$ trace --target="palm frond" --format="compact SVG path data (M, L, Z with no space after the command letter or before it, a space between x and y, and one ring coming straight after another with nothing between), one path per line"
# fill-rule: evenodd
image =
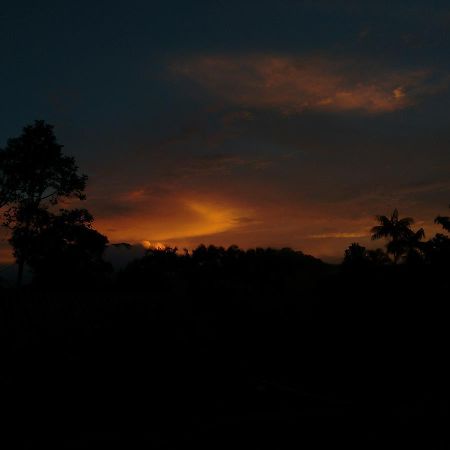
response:
M382 225L378 225L380 226L375 226L370 230L372 235L370 239L375 240L387 237L389 236L389 234L386 229L387 228Z
M390 223L392 221L386 216L382 215L379 215L375 216L375 218L380 224L385 226L386 225Z
M439 216L435 218L434 222L442 226L445 230L450 232L450 217L448 216Z
M421 228L415 232L414 237L415 239L419 241L425 238L425 230L422 228Z
M395 208L391 216L391 221L397 221L398 219L398 210L399 209Z

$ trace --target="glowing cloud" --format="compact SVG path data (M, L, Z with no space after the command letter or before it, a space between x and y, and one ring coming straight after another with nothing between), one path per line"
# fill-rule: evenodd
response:
M175 194L158 198L139 190L139 196L133 191L122 196L122 200L135 200L123 214L116 214L111 218L104 214L99 214L96 223L97 227L108 235L111 241L120 241L139 242L147 248L157 247L158 248L177 240L220 233L244 226L235 219L249 212L223 201L203 198L178 198ZM115 224L111 229L111 222Z
M209 56L195 57L176 62L171 67L175 74L191 79L221 99L244 108L276 109L286 114L297 113L308 110L345 111L359 110L368 113L384 113L408 107L415 103L420 96L433 93L446 87L447 82L437 81L430 82L431 71L421 70L394 70L352 62L322 57L312 57L298 58L283 56L248 55L246 56Z
M141 244L145 249L164 250L166 247L166 245L160 242L157 242L153 243L147 240L143 240L141 243Z

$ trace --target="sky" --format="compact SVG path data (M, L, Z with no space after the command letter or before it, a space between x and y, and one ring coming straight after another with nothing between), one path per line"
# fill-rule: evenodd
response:
M75 156L81 171L89 176L85 206L95 215L95 227L115 242L164 244L190 248L201 243L222 245L292 247L328 261L337 261L352 241L371 246L370 230L376 214L389 214L396 206L402 216L413 216L429 235L437 231L432 220L439 214L447 214L450 201L450 3L446 1L330 1L320 0L114 1L11 1L0 10L0 149L8 138L19 135L23 126L41 118L52 124L65 153ZM0 259L9 258L3 230Z

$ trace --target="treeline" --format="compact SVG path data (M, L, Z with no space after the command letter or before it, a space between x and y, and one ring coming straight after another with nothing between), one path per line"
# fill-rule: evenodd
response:
M116 275L115 286L128 290L148 290L150 285L153 291L160 292L194 293L209 292L215 294L238 290L241 294L256 295L275 291L279 294L298 289L297 285L305 286L312 283L327 272L328 266L319 260L288 248L281 249L261 248L242 250L236 246L222 247L200 245L191 252L178 253L176 248L149 249L143 257L132 262Z

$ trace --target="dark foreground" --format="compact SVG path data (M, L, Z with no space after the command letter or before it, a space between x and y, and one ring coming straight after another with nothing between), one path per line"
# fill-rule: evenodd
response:
M448 315L449 288L445 274L416 274L413 270L393 267L376 272L343 274L336 269L329 269L308 283L284 285L282 280L264 280L256 286L206 279L194 286L170 288L149 284L148 289L128 290L113 287L87 292L4 291L1 302L2 380L3 440L13 439L5 448L109 449L114 448L222 448L321 449L342 447L359 449L402 448L448 449L447 429L449 416Z

